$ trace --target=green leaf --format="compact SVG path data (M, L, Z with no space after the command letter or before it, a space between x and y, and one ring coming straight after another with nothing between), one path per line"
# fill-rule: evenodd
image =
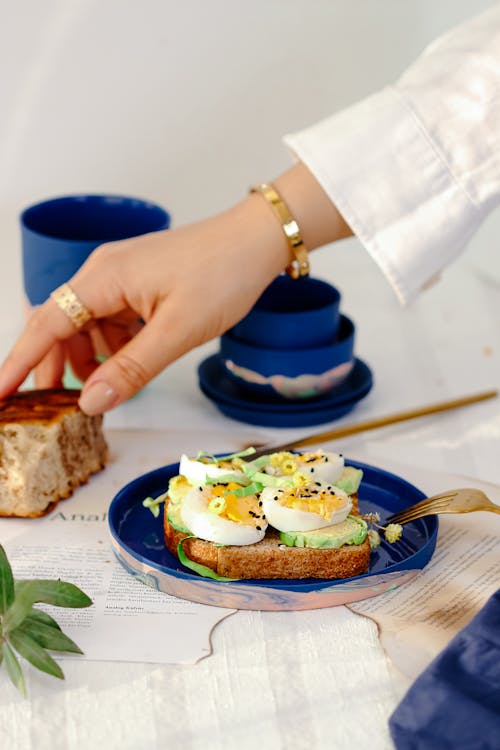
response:
M78 653L83 653L76 643L74 642L60 630L48 625L34 621L28 616L17 629L12 631L11 635L18 633L24 633L37 642L41 647L55 651Z
M3 615L11 605L14 600L14 581L11 567L4 549L0 544L0 615Z
M15 585L15 600L6 613L4 620L4 632L10 632L17 628L30 612L34 603L41 602L56 606L72 608L86 607L91 605L92 601L83 591L73 584L57 580L29 580L17 581Z
M60 679L64 679L64 675L60 667L48 653L32 638L18 628L9 633L9 642L15 648L17 652L38 669Z
M61 631L59 624L49 615L43 611L37 609L33 607L23 622L30 622L41 623Z
M239 580L240 579L225 577L219 575L209 567L191 560L187 556L183 549L183 544L189 539L197 537L193 536L188 536L179 541L177 549L177 553L180 561L184 566L192 570L201 576L214 579L220 581L225 581L227 582Z
M26 697L26 688L24 679L19 662L14 652L7 642L3 642L2 650L8 674L12 682L19 691Z
M90 606L93 602L82 590L72 583L59 580L46 579L27 579L29 580L15 581L15 587L16 599L22 597L27 599L31 599L32 603L41 602L55 606L71 608L80 608Z

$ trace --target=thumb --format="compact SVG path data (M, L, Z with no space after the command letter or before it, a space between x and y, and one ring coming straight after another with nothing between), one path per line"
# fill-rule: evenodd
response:
M167 324L167 310L158 311L136 336L91 374L83 387L79 402L80 408L89 415L100 414L127 400L141 389L171 362L187 350L185 338L180 326ZM171 335L175 329L177 335Z

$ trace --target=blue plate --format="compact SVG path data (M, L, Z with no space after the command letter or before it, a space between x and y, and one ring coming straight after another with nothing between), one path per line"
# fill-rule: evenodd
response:
M278 396L265 396L258 398L238 386L227 374L219 355L212 355L201 363L198 370L200 388L207 397L214 402L221 412L233 419L261 426L280 427L296 427L317 425L337 419L351 411L359 400L365 397L372 388L373 380L371 371L365 363L357 358L353 369L345 382L332 392L316 398L303 401L288 400Z
M351 603L372 597L395 588L412 579L429 561L435 549L438 527L437 516L430 516L405 525L403 538L395 544L390 545L384 541L372 555L369 573L354 578L338 580L311 579L301 580L254 580L231 582L222 582L202 578L190 572L166 549L163 538L163 524L162 513L157 519L141 505L146 496L157 496L165 491L170 478L178 473L178 464L172 464L141 476L125 486L114 498L109 508L109 525L113 547L117 558L127 570L145 584L171 595L188 600L221 607L256 610L306 610ZM400 477L370 466L347 460L347 464L363 469L364 474L359 493L361 512L379 512L382 519L390 514L421 500L425 496L421 491Z

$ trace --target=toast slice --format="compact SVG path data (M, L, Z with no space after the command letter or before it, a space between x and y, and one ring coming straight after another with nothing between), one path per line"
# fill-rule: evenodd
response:
M78 407L79 390L47 389L22 391L0 401L0 516L37 517L49 512L59 500L69 497L78 486L86 482L91 474L104 468L108 453L107 445L102 431L102 416L87 416Z
M196 538L189 538L182 547L189 558L214 570L218 575L242 579L289 579L322 578L340 579L359 575L367 572L370 559L370 547L368 539L358 545L345 545L337 549L317 549L285 546L280 540L280 533L268 527L264 539L256 544L240 546L229 545L221 546ZM167 517L168 503L165 503L164 520L164 532L166 545L170 552L177 557L177 544L188 535L173 528Z

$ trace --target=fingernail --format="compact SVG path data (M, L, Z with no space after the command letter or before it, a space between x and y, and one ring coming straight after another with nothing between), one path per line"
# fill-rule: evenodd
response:
M118 398L118 394L109 384L104 381L96 381L85 388L82 393L79 400L79 405L83 412L91 416L99 414L106 411L116 404Z

